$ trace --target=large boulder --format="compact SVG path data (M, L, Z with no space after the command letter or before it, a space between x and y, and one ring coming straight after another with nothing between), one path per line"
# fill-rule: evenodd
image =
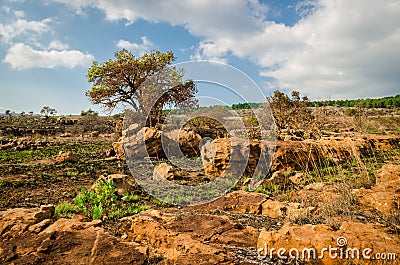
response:
M126 232L127 236L127 240L133 241L139 244L145 242L152 246L153 255L161 256L173 264L233 264L233 260L224 250L223 246L228 245L234 248L246 248L256 246L259 230L251 227L239 228L226 216L202 214L169 213L156 210L150 210L140 213L131 220L132 225Z
M199 145L201 141L201 136L192 131L180 130L165 133L163 139L162 138L163 131L162 131L155 127L144 127L138 131L135 126L135 130L128 130L123 132L123 137L120 138L118 142L113 143L113 148L118 158L125 159L125 155L131 158L159 157L165 157L169 152L169 148L178 147L182 154L189 157L199 156ZM124 148L127 153L128 154L124 154Z
M258 165L262 153L268 153L268 149L267 145L257 140L249 140L233 137L231 138L221 138L215 139L204 144L201 150L203 165L206 174L211 176L232 175L243 175L253 176L256 169L261 171L265 174L268 170L266 163L262 163Z
M387 216L393 214L400 215L400 197L399 193L400 189L400 165L386 164L381 169L377 171L376 185L371 188L373 189L366 189L362 188L353 190L353 192L360 203L367 208L371 208Z
M400 239L397 235L387 233L386 229L381 225L367 224L352 222L343 222L338 230L326 225L293 225L289 223L285 224L279 231L272 231L262 230L258 239L257 246L260 252L260 260L264 258L268 260L271 256L277 258L279 250L281 256L287 257L284 261L289 257L289 253L302 259L304 254L304 259L309 261L313 264L347 264L351 261L351 264L388 264L386 260L376 260L368 259L368 257L375 258L374 254L385 253L386 258L391 252L398 256L398 247L400 244Z
M127 244L105 232L103 228L99 227L101 221L86 222L80 216L73 219L60 219L53 223L54 206L42 206L41 209L14 209L0 212L0 263L3 264L147 264L147 248L134 244Z

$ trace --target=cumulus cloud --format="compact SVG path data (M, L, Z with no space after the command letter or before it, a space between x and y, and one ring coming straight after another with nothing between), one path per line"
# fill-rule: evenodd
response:
M106 18L110 20L124 19L130 23L142 19L153 22L166 21L173 25L182 25L192 34L202 38L192 58L203 59L226 60L227 54L249 59L260 67L260 75L275 79L272 85L278 88L296 89L313 97L344 97L379 96L398 92L400 56L398 49L400 45L400 2L396 0L368 0L364 1L350 0L302 0L295 8L301 18L298 22L291 26L268 20L268 7L256 0L238 1L227 0L215 1L211 0L193 1L172 0L161 3L154 0L146 1L121 0L117 1L97 0L75 1L63 0L51 0L64 3L79 11L88 7L97 8L104 11Z
M133 52L135 54L140 56L149 51L154 45L146 36L142 36L144 37L141 37L141 43L135 43L125 40L121 39L117 42L116 46L121 49L124 48L128 50Z
M15 10L14 13L15 17L20 18L24 18L25 16L25 12L22 10Z
M32 35L39 35L43 33L51 31L51 26L49 25L53 22L53 18L46 18L42 20L38 21L29 21L25 19L20 18L8 24L0 24L0 35L4 43L10 43L15 37L28 34Z
M49 49L60 50L65 50L69 49L69 48L68 44L65 44L57 40L54 40L50 42Z
M242 1L222 0L217 1L211 0L193 1L171 0L162 2L153 0L145 1L139 1L123 0L119 1L97 0L87 0L83 1L77 0L49 0L49 1L66 4L78 12L89 7L97 8L104 11L108 20L117 20L124 19L129 22L133 22L139 19L144 19L153 22L167 21L173 25L183 25L192 33L198 36L217 36L222 34L228 36L245 34L259 23L265 16L265 14L268 9L266 5L261 4L256 0L247 0Z
M209 60L218 62L227 63L227 60L225 56L228 51L222 47L215 44L215 42L211 41L201 41L198 46L196 50L194 55L190 56L191 61L192 60Z
M93 61L94 57L89 54L83 54L82 52L75 50L64 50L60 51L54 50L36 50L29 46L22 43L16 43L10 47L5 57L3 62L10 64L13 69L21 70L25 69L34 68L50 68L64 67L71 68L79 66L87 66Z

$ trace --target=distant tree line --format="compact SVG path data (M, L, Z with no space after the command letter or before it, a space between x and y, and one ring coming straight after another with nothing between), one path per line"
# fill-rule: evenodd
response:
M260 105L260 103L238 103L236 104L232 104L231 109L236 110L241 109L245 109L258 108Z
M310 102L310 106L314 106L316 104L319 106L328 106L351 107L374 108L387 108L400 107L400 94L393 96L373 99L369 98L368 99L348 100L332 100L320 101Z

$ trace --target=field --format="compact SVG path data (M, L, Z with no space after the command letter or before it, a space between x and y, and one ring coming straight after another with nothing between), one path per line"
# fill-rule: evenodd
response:
M329 107L307 108L314 118L310 132L311 124L278 130L275 153L270 171L263 182L253 191L250 184L252 179L251 167L226 195L206 204L184 207L172 205L152 197L136 183L117 145L121 132L119 117L82 116L76 117L0 117L0 238L0 264L51 264L60 262L86 264L103 262L107 264L249 264L261 262L257 248L262 248L266 242L272 247L296 248L313 247L319 251L321 247L336 243L336 237L345 237L349 247L364 248L371 247L374 253L383 253L392 259L384 261L369 261L355 258L350 261L356 264L397 264L392 255L399 255L400 233L400 114L397 110L370 109L362 115L344 114L347 108ZM211 175L226 170L230 156L219 152L202 172L190 173L171 167L167 160L160 158L153 161L165 178L183 185L194 185L211 180ZM227 138L210 124L208 131L204 129L208 120L195 122L189 126L199 137L212 136L218 150L223 150ZM245 110L241 115L250 131L256 132L252 137L257 140L257 124ZM286 264L305 264L316 262L311 259L288 259ZM276 264L279 259L276 254L264 257L263 264ZM325 257L318 260L324 264L332 264L334 260ZM257 155L253 154L248 163L257 163ZM156 144L147 140L146 145Z

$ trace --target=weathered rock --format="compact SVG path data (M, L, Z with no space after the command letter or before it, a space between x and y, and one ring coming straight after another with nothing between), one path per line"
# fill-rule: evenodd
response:
M123 196L128 192L133 190L134 189L135 181L133 177L127 175L121 174L111 174L106 177L102 175L99 176L98 180L105 180L105 179L113 181L114 185L116 191L119 196ZM98 187L98 181L97 181L91 186L90 190L92 190L97 187Z
M386 264L384 260L380 262L373 261L363 258L363 252L365 249L370 248L372 252L364 252L366 255L371 257L377 253L396 253L398 256L398 247L400 244L400 238L396 235L387 233L384 227L379 225L350 222L343 222L339 230L335 230L326 225L303 225L303 226L287 224L278 231L270 231L262 230L258 239L257 246L261 254L265 254L269 257L271 253L277 258L277 252L281 247L285 252L281 251L281 255L289 257L289 251L295 256L299 253L301 259L304 252L306 260L319 264L341 264L346 263L351 260L355 264ZM311 248L316 252L315 258L313 258L313 252ZM329 248L331 248L332 258L329 254ZM310 258L308 260L308 253L311 253ZM360 258L356 259L359 252ZM324 248L328 249L323 252ZM346 252L348 257L346 260Z
M400 165L387 164L377 171L377 178L376 180L377 184L370 189L366 189L364 188L352 190L353 194L355 195L359 202L367 208L371 208L380 212L386 215L396 214L394 213L400 214L400 197L399 193L400 189Z
M177 214L167 213L160 211L150 210L139 214L133 219L131 228L127 232L128 238L139 243L146 242L153 246L155 254L165 257L170 262L177 264L232 264L232 258L224 253L221 245L226 244L238 247L255 247L259 233L258 230L250 227L238 229L226 216L222 216L203 214Z
M100 133L97 131L93 131L89 133L89 137L94 138L95 138L99 137Z
M192 157L199 156L200 154L200 146L199 146L202 139L200 135L193 131L183 129L181 130L175 130L168 132L164 133L164 136L168 138L171 142L178 143L178 146L174 145L174 149L179 146L179 148L183 155L188 157ZM175 150L171 150L172 155L173 154ZM168 145L164 147L168 149Z
M376 183L379 184L392 181L399 181L400 179L400 165L388 164L387 164L377 171L376 178Z
M292 183L287 175L286 176L283 172L277 171L275 171L269 179L265 180L266 183L269 183L280 186L282 188L284 188L290 186Z
M106 157L112 157L116 155L116 153L113 147L112 147L108 149L107 149L105 153Z
M112 147L114 151L115 155L118 159L120 159L124 160L125 158L123 148L123 141L122 143L123 138L122 137L117 141L119 142L114 142L112 143Z
M160 164L155 166L154 169L154 174L158 174L157 175L166 179L171 180L174 178L174 170L173 166L169 165L166 163L162 163Z
M270 200L268 200L262 204L262 214L272 218L285 218L285 216L288 220L292 220L297 218L300 216L306 215L313 212L316 208L314 207L305 207L298 203L286 202L282 202L268 199Z
M59 154L55 159L56 162L60 163L73 162L77 162L78 160L77 156L72 153L73 152L67 152L63 153L63 152Z
M211 202L205 204L194 206L188 208L201 211L213 211L217 210L226 211L234 213L246 213L261 214L262 210L262 204L268 199L267 195L259 193L251 193L240 190L238 190L221 197Z
M267 164L262 163L258 165L258 161L260 160L260 156L269 148L264 144L257 140L250 140L233 137L231 138L221 138L205 143L202 147L201 152L204 170L207 175L215 177L225 175L246 175L252 177L255 172L257 167L260 166L257 170L264 173L268 171Z
M36 211L25 209L15 209L4 212L0 212L0 227L6 227L0 234L0 263L5 264L144 264L147 259L147 250L142 246L135 244L127 244L108 234L103 229L99 227L100 221L84 222L80 218L70 219L60 219L51 225L49 218L35 224L31 220Z

